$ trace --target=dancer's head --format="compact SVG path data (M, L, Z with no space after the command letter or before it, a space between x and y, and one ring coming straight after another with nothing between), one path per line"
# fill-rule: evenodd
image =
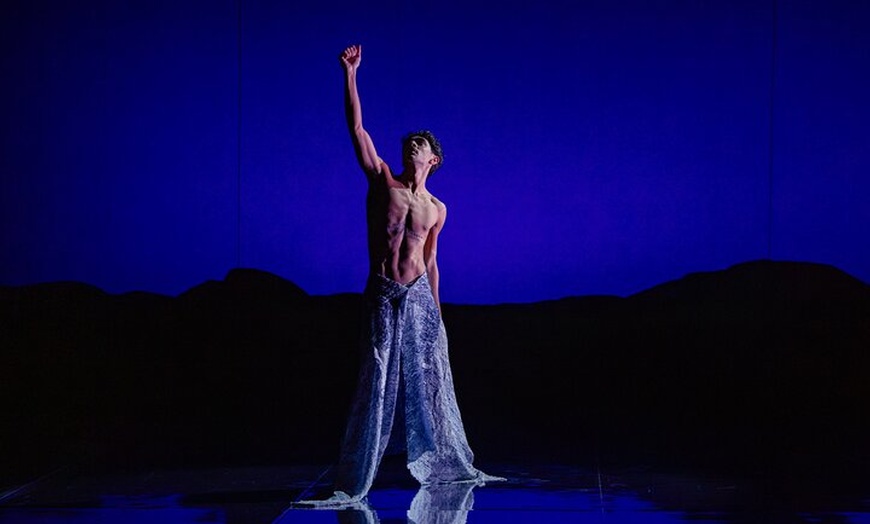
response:
M443 151L440 143L431 131L427 130L421 130L410 133L403 137L402 141L403 161L406 162L413 161L413 155L422 155L422 160L431 163L428 175L432 175L443 163Z

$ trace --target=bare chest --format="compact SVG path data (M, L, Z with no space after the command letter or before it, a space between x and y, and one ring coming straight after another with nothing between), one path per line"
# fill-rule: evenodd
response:
M385 213L388 225L392 230L400 226L418 233L426 232L434 226L438 217L438 209L431 195L427 194L417 195L412 194L410 190L402 188L388 188L385 201Z

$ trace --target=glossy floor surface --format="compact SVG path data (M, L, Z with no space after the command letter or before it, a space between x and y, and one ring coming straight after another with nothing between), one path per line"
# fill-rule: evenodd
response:
M828 479L789 480L759 472L739 476L692 472L666 472L646 467L569 466L548 464L480 464L488 472L507 477L508 481L481 486L460 485L420 488L398 461L386 461L365 504L342 510L306 509L294 507L294 501L328 496L332 469L327 465L101 473L74 467L61 468L27 484L10 487L0 494L0 523L171 523L230 523L427 522L450 523L518 522L643 523L663 524L683 522L747 523L752 522L870 524L870 492L852 482L842 486Z

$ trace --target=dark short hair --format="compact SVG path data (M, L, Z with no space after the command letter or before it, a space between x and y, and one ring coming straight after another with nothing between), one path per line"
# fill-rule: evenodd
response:
M443 164L444 160L443 150L440 142L430 130L420 130L415 132L409 133L402 138L402 144L403 150L412 137L419 136L425 138L430 145L433 154L439 158L439 162L430 168L429 175L432 175Z

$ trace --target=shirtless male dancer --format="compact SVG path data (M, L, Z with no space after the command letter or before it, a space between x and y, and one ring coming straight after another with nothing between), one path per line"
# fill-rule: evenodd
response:
M360 100L357 89L357 75L361 60L361 46L353 45L344 50L339 58L345 73L345 101L347 122L358 161L368 180L367 211L370 274L363 300L365 313L361 341L361 368L357 387L342 443L333 496L323 501L305 501L317 504L350 504L361 501L369 490L390 438L394 421L404 429L404 442L392 442L407 451L407 465L412 475L423 485L462 482L481 483L502 478L487 475L472 466L473 455L468 445L455 397L447 350L447 337L441 317L438 288L437 241L446 219L446 206L426 190L426 180L441 164L443 157L440 144L429 131L409 134L403 141L402 154L403 172L395 178L389 167L378 155L372 140L363 126ZM393 434L398 441L401 431Z

